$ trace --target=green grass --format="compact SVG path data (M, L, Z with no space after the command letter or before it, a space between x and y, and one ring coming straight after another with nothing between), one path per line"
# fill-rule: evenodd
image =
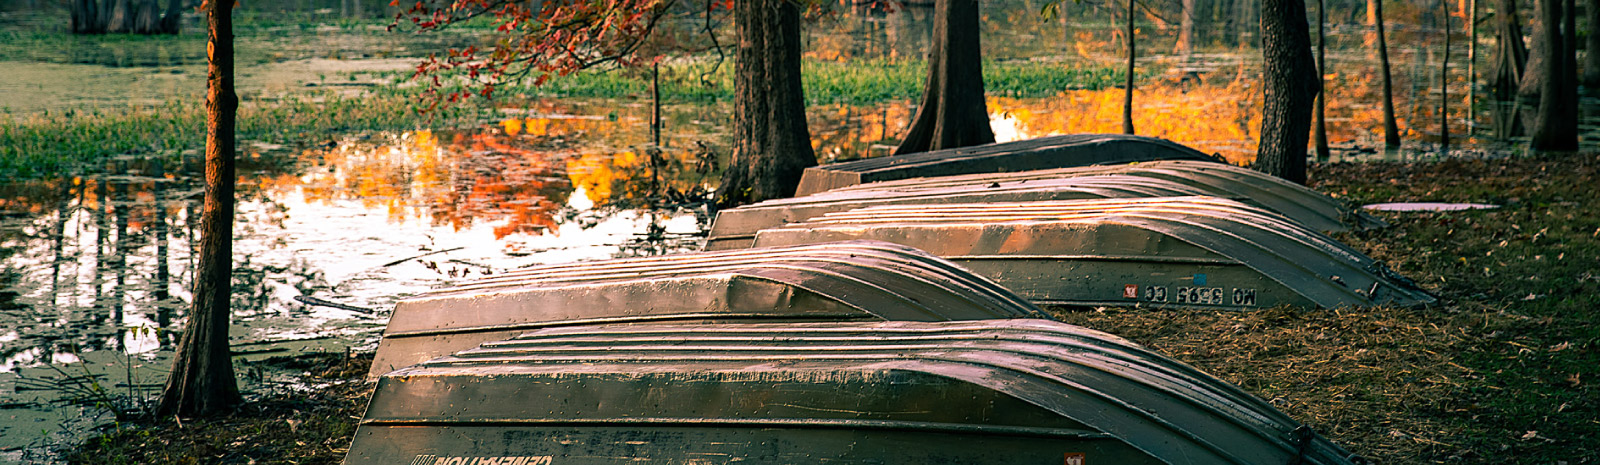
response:
M0 113L0 179L25 179L97 172L111 160L122 158L151 159L175 159L185 152L203 149L206 131L203 103L186 101L145 108L70 110L21 115ZM413 100L397 95L355 98L305 96L278 101L250 102L240 105L236 127L238 140L291 144L323 141L330 135L354 132L415 129L430 123L450 122L474 109L467 107L456 108L448 114L420 115L413 111Z
M807 60L802 71L807 103L811 105L842 104L861 105L920 98L926 77L926 63L905 61L895 62L880 60L843 63ZM1115 86L1124 81L1125 72L1116 67L1088 67L1039 62L991 62L984 65L985 90L989 95L1015 97L1045 97L1055 95L1067 89L1099 89ZM607 71L586 71L553 78L541 86L523 84L503 86L496 91L500 96L594 98L648 98L650 90L648 80L641 70L611 70ZM700 102L731 99L733 95L733 63L729 61L714 69L707 63L667 66L662 69L661 92L663 100L669 102ZM408 79L409 73L397 73L390 76L398 81ZM460 87L449 87L444 91L458 91Z

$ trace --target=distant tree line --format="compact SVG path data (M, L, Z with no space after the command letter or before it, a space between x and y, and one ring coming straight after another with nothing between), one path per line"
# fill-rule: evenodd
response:
M180 0L168 0L164 10L159 4L160 0L71 0L71 31L76 34L123 33L144 34L176 34L180 32L181 15L184 1Z

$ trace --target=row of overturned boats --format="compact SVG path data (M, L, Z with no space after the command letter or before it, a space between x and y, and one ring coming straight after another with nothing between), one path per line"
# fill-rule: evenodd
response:
M721 464L728 463L1347 464L1363 461L1249 392L1116 336L1056 321L1039 306L1157 308L1175 312L1279 307L1426 306L1436 299L1412 282L1326 233L1384 227L1383 222L1310 189L1226 163L1168 140L1122 135L1069 135L820 166L806 171L798 196L717 212L704 252L528 268L437 290L398 303L380 343L370 375L379 381L346 459L346 464L497 465L621 463Z

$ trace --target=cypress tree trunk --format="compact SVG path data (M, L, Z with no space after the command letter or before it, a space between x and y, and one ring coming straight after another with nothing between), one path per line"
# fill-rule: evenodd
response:
M1382 0L1370 0L1372 8L1378 46L1382 87L1382 103L1384 126L1385 146L1389 148L1399 147L1401 143L1394 111L1393 99L1392 80L1387 50L1387 46L1382 7Z
M1326 126L1326 107L1327 89L1325 81L1316 99L1314 135L1313 136L1317 160L1326 162L1330 157L1330 150L1327 139ZM1317 0L1318 9L1317 40L1317 48L1316 63L1319 81L1328 74L1325 61L1326 49L1325 27L1326 21L1325 11L1326 7L1324 0Z
M1182 9L1180 20L1180 28L1175 48L1175 52L1182 57L1186 59L1192 54L1195 40L1195 22L1197 15L1197 4L1196 0L1182 0L1180 4Z
M1496 4L1496 47L1488 84L1495 99L1511 99L1516 93L1525 69L1528 52L1522 40L1521 24L1518 18L1516 0L1499 0Z
M1577 98L1575 0L1567 0L1564 9L1561 0L1543 0L1542 4L1543 10L1539 21L1544 23L1543 31L1548 53L1541 64L1541 72L1544 76L1540 83L1538 108L1530 136L1530 143L1533 150L1548 151L1574 151L1578 149ZM1534 74L1531 65L1529 75Z
M991 143L995 140L989 124L984 92L979 31L979 0L936 0L935 7L933 42L929 60L929 69L922 101L905 138L895 151L895 155Z
M1319 92L1320 84L1311 50L1303 0L1262 0L1261 5L1262 48L1264 59L1264 108L1256 169L1303 185L1306 180L1306 155L1314 100Z
M70 15L70 29L75 34L96 34L105 32L105 26L103 22L98 0L73 0Z
M1553 3L1543 0L1534 0L1534 18L1523 73L1517 87L1517 97L1524 99L1533 99L1539 96L1540 92L1548 77L1548 73L1559 68L1559 63L1552 64L1546 63L1548 56L1560 54L1551 49L1561 45L1550 41L1560 41L1559 22L1559 1ZM1554 23L1546 23L1547 17L1556 18Z
M206 5L208 29L207 130L205 178L207 183L201 217L200 257L195 276L193 303L169 378L155 415L197 416L223 412L241 403L233 371L229 342L231 250L235 173L235 119L238 102L233 82L233 44L231 13L233 2L225 0L207 0Z
M800 11L792 1L734 1L735 28L738 41L735 68L734 150L730 164L717 191L716 208L724 208L793 195L804 169L816 164L805 116L805 105L801 77Z

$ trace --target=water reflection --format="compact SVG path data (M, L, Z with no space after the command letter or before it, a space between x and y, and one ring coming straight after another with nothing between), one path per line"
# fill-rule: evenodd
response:
M682 203L703 196L721 142L701 140L708 131L721 130L701 108L670 110L662 147L643 146L639 112L610 101L589 105L534 105L509 111L502 120L476 128L353 135L300 150L258 144L243 156L280 160L240 174L234 251L232 344L242 356L284 355L306 350L344 350L373 342L395 300L455 281L538 264L677 252L698 247L703 220ZM0 395L20 417L55 422L78 414L37 408L54 399L26 389L30 381L56 376L46 364L73 364L114 380L127 377L113 362L161 374L189 306L200 189L195 174L163 169L159 163L126 163L120 176L34 181L0 185L0 329ZM0 451L15 451L39 439L33 423L0 421Z

